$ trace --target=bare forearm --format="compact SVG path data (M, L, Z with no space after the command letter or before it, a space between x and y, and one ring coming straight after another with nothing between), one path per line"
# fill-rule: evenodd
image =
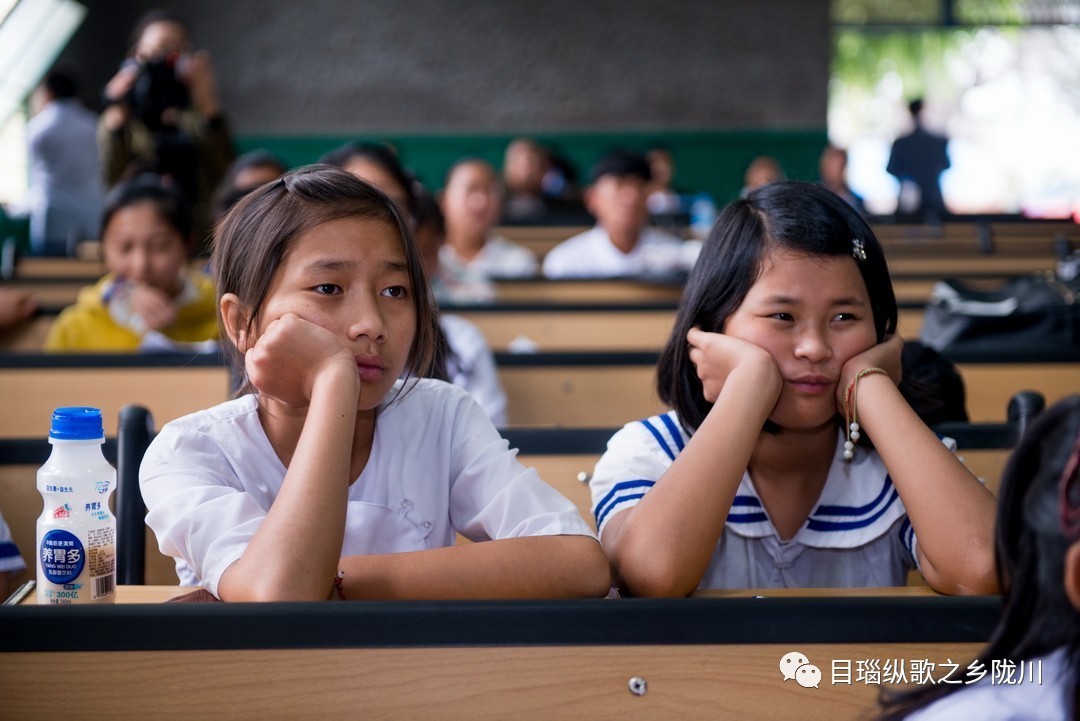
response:
M541 536L490 541L415 552L347 557L340 561L344 572L343 593L347 599L414 599L419 600L603 597L611 587L608 564L598 543L589 536Z
M993 535L996 502L993 496L919 418L903 399L895 385L885 376L868 376L860 381L857 400L858 420L883 460L907 510L918 539L919 547L931 566L924 570L928 582L938 590L946 592L993 592L996 588L993 554Z
M348 478L356 410L354 400L333 382L316 385L300 438L288 467L282 487L269 512L250 542L242 558L232 565L222 577L219 589L226 600L315 600L325 598L341 552L347 506Z
M708 566L762 427L774 404L776 395L768 386L770 375L733 373L702 425L665 474L638 504L610 521L602 539L609 552L619 583L635 595L684 596L695 589Z

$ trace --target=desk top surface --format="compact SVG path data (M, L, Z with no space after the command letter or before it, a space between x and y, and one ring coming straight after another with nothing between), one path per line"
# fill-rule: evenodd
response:
M915 586L854 588L753 589L721 590L698 591L692 595L696 598L781 598L860 597L934 597L940 595L929 586ZM118 586L115 602L119 604L146 604L161 603L197 590L191 587L173 586L132 586ZM36 594L32 592L19 604L24 606L36 605Z

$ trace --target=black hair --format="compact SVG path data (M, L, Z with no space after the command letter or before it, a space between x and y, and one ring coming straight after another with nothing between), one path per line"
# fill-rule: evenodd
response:
M366 143L351 141L328 152L319 159L319 163L343 168L354 158L361 158L377 165L391 176L404 191L406 198L406 210L410 216L415 215L415 198L413 186L414 179L402 164L396 152L388 145L377 143Z
M595 183L602 177L608 175L637 177L648 183L651 179L651 169L645 156L639 153L626 149L616 149L602 156L593 166L590 174L591 182Z
M415 228L418 230L429 226L441 238L445 237L446 232L444 215L436 197L419 182L413 184L412 193L414 200L414 212Z
M1080 394L1063 399L1034 419L1011 455L1003 473L997 515L996 538L996 567L1003 598L1002 613L987 645L975 658L990 669L993 660L1007 659L1013 662L1033 659L1065 646L1069 666L1075 670L1080 662L1080 615L1070 602L1064 588L1065 555L1072 542L1062 527L1062 489L1066 467L1080 437ZM954 684L936 684L903 691L883 688L879 699L885 710L882 720L896 721L960 688ZM1075 699L1080 688L1080 677L1072 673L1064 698Z
M236 187L236 180L242 171L252 168L266 167L274 169L279 176L284 174L288 169L284 161L277 155L269 150L261 149L254 149L237 157L229 166L224 177L216 188L212 201L213 217L218 220L243 197L254 189L253 187Z
M151 203L158 214L165 222L179 233L189 250L193 250L194 245L192 212L181 190L172 182L154 173L142 173L114 187L106 199L101 224L101 236L104 241L106 228L115 214L124 208L143 203Z
M701 424L712 405L705 400L702 385L690 358L686 335L695 326L709 332L722 332L726 321L742 303L761 273L763 259L770 248L781 248L829 256L852 256L857 242L866 256L855 261L867 288L878 343L896 330L898 310L882 246L864 219L848 203L830 191L811 183L783 181L766 185L727 205L720 213L689 276L671 334L657 365L657 389L659 398L675 410L684 428L691 433Z
M922 98L916 98L909 102L908 109L913 118L918 119L924 107L924 102Z
M445 237L445 220L438 202L433 194L419 182L413 182L413 195L415 202L415 235L420 236L424 229L430 228L440 240ZM459 363L453 350L450 346L441 324L436 324L434 346L431 363L425 376L447 382L451 382L450 367L451 363Z
M945 422L965 422L969 420L966 408L966 390L962 377L954 363L931 348L918 341L905 341L901 354L902 378L899 388L905 399L924 423L930 427Z
M74 74L66 68L55 68L48 73L44 81L44 86L49 93L56 99L67 99L77 97L80 91L79 84Z

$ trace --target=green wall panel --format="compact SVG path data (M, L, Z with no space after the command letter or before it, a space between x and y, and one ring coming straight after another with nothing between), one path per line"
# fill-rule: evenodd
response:
M565 133L528 135L566 157L577 170L582 183L586 182L590 166L605 152L615 147L627 147L642 151L657 145L667 147L674 156L677 170L676 185L681 192L707 192L722 203L738 196L745 168L754 156L765 154L776 157L790 179L816 180L818 156L827 142L826 130L822 129L774 131L767 130L611 133ZM353 136L302 136L248 135L239 137L237 143L241 152L263 147L278 154L291 167L314 162L324 153L350 140L387 142L396 147L405 165L413 170L427 186L436 189L442 186L446 171L455 160L465 156L481 156L500 167L505 146L517 135L503 134L408 135L381 134L361 134Z

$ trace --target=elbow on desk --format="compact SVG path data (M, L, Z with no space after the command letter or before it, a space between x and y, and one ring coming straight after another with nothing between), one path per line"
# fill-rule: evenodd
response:
M675 564L646 560L642 562L619 565L614 572L619 588L627 595L640 598L680 598L688 596L695 590L699 581L687 578Z
M589 552L582 564L583 580L580 595L586 598L604 598L611 592L612 578L611 569L607 559L599 543L594 541Z
M929 559L924 559L922 572L927 584L940 593L950 595L994 595L1000 592L996 570L995 558L992 550L987 549L966 559L960 567L948 576L932 565Z
M328 582L325 589L300 587L284 579L276 578L271 574L262 575L248 582L236 577L228 571L219 581L216 594L220 600L230 602L252 602L257 603L276 602L323 601L330 599L332 589Z

